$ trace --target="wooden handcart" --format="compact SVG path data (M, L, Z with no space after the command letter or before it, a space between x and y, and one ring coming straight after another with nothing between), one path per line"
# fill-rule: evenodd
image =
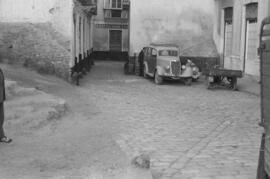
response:
M228 88L233 90L237 90L237 78L241 78L243 75L242 71L238 70L225 69L218 66L215 66L207 70L205 70L204 74L206 77L206 83L207 89L212 89L218 87L223 87Z

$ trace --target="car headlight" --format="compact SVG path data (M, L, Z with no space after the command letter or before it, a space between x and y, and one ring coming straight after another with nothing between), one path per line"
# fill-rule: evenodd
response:
M182 65L182 68L183 70L187 68L186 67L185 65Z

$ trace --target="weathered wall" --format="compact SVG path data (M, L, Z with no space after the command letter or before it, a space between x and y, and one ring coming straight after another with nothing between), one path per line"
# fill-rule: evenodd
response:
M104 0L97 0L97 16L95 17L95 21L104 21L104 15L103 11L104 5Z
M71 66L70 62L72 58L71 48L72 32L72 20L73 0L0 0L0 44L0 48L2 59L8 59L9 62L17 62L25 64L23 65L34 67L39 71L57 75L64 78L68 78L68 74Z
M94 42L93 47L94 45L94 51L108 51L109 49L109 43L108 41L109 37L109 33L108 29L103 29L95 28L94 26L94 35L95 33L93 44Z
M45 0L47 1L41 0L0 0L0 18L2 22L46 22L50 19L50 15L49 11L53 6L55 2L55 0Z
M144 0L135 0L131 2L131 53L138 53L142 48L152 42L163 43L175 43L179 45L181 53L190 56L215 56L217 55L214 43L212 37L214 6L213 0L192 0L194 1L186 0L154 0L145 2ZM209 47L200 50L200 47L205 47Z
M26 66L32 67L38 70L39 72L44 73L54 74L58 76L63 78L68 79L69 75L69 70L70 68L68 64L71 57L70 48L70 44L62 34L55 32L50 23L38 23L34 24L26 23L0 23L0 60L6 60L10 63L21 63Z
M270 14L270 1L268 0L222 0L224 1L219 0L215 0L215 16L213 36L219 53L221 58L223 57L224 43L224 13L223 8L233 6L233 33L232 50L232 54L227 58L225 63L227 68L235 69L244 71L244 65L246 70L249 75L259 76L260 68L259 69L260 64L259 57L255 57L251 64L249 62L249 66L245 66L245 60L246 30L246 4L258 2L258 15L256 36L256 40L257 48L259 45L259 35L261 22L263 18Z
M71 35L72 9L72 0L0 0L0 22L25 22L38 23L51 22L56 30L64 35L69 36Z
M49 22L51 22L53 26L58 32L62 34L68 38L71 38L73 34L72 35L72 31L73 9L73 5L72 0L55 0L55 2L48 12L50 13L50 17ZM42 0L38 0L40 1Z

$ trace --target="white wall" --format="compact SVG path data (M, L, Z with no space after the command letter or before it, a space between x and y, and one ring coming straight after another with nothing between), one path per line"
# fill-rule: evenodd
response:
M73 23L73 5L72 1L74 0L54 0L55 2L50 10L50 18L49 20L52 24L55 29L59 32L68 37L70 37L74 34L72 33ZM37 0L40 1L46 1L44 0Z
M0 0L0 20L3 22L46 22L50 19L50 15L49 10L53 7L55 0Z
M72 0L0 0L0 22L10 22L14 23L21 22L40 23L51 22L54 28L61 33L66 36L71 36L72 30L71 32L72 24Z
M210 14L210 18L214 13L214 2L211 0L155 0L131 0L131 54L139 51L144 46L152 42L163 42L167 41L167 43L177 41L180 43L179 41L187 35L190 40L194 36L205 36L205 30L199 22L201 17L205 14ZM210 24L212 20L211 18L209 19L204 19L204 25L212 29L212 24ZM198 42L189 42L186 47L188 47L196 44ZM198 10L201 14L197 14ZM181 45L186 46L183 44L179 44ZM184 40L188 40L187 38Z

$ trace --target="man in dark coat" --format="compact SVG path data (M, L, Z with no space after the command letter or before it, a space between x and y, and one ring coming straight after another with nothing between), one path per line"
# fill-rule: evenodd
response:
M0 142L7 143L9 143L13 140L11 139L6 137L4 131L3 127L4 119L4 102L6 98L5 93L5 81L3 72L1 68L0 69Z

